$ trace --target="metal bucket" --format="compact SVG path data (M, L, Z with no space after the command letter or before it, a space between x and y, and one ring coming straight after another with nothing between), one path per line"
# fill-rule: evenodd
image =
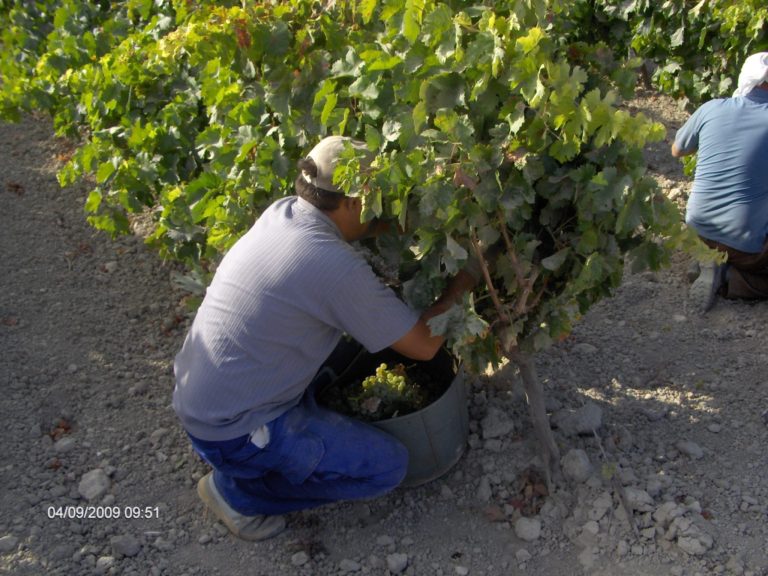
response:
M445 349L441 349L432 360L417 363L422 371L426 371L434 382L444 383L443 392L434 402L416 412L368 423L394 436L404 444L409 454L408 470L402 486L416 486L434 480L445 473L459 460L465 448L468 435L469 422L464 373L460 367L455 366L454 359ZM358 347L353 359L330 385L319 391L319 402L323 404L326 391L335 388L343 389L351 383L372 374L380 363L401 363L411 364L415 362L388 349L372 355Z
M409 457L408 470L402 486L418 486L440 477L453 467L463 454L468 434L468 411L466 397L464 374L461 367L455 374L447 390L436 401L417 412L371 423L376 427L398 438L408 449Z

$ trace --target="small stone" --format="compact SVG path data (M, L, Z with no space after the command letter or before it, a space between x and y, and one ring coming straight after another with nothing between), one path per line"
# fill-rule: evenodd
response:
M599 532L599 525L595 520L590 520L582 527L582 531L592 536L596 536Z
M6 535L0 538L0 554L6 554L11 552L15 550L18 544L19 540L18 538L12 535Z
M486 502L490 501L492 495L492 491L490 483L490 480L488 476L483 476L480 480L477 491L477 498L481 501Z
M127 535L119 535L111 538L110 542L113 556L118 559L124 557L132 557L138 554L141 549L141 544L134 536L125 534Z
M530 552L524 548L520 548L515 554L517 560L522 563L527 562L533 557Z
M156 447L162 443L164 438L168 436L169 432L168 428L157 428L150 436L150 441L153 446Z
M495 407L490 406L486 415L481 422L481 426L483 439L488 439L497 438L505 436L514 430L514 422L506 412Z
M114 566L115 562L115 558L111 556L102 556L97 559L96 564L96 571L100 574L105 574Z
M744 562L740 557L736 556L731 556L725 566L728 571L736 576L740 576L744 574L745 570Z
M655 510L652 516L657 525L664 529L668 528L674 519L683 515L685 511L679 505L674 502L665 502Z
M61 454L69 452L76 447L76 441L73 437L69 436L65 436L56 441L53 445L53 450L56 452Z
M110 486L110 479L101 467L85 473L82 477L78 486L78 493L84 498L89 501L97 500L106 494Z
M408 566L408 558L407 554L401 553L393 553L387 555L386 560L389 571L393 574L399 574L403 572Z
M650 512L653 508L654 501L652 497L644 490L634 487L629 486L624 488L627 503L633 511L646 512Z
M541 520L535 518L520 517L515 523L514 529L517 536L521 539L528 542L532 542L538 539L541 534Z
M627 541L623 540L620 540L617 545L616 550L617 555L621 557L626 556L630 551L630 547Z
M682 453L694 459L701 459L704 455L704 451L699 445L692 441L680 441L674 446Z
M586 452L581 449L572 449L563 457L561 462L565 476L575 482L580 483L585 482L591 475L593 471L593 467Z
M395 542L394 538L388 535L382 535L377 537L376 544L381 547L389 547L394 546Z
M660 495L662 491L663 486L661 481L657 478L650 478L646 484L646 491L650 496L655 497Z
M210 534L206 533L203 533L198 539L198 543L202 545L208 544L208 543L212 541L212 538Z
M700 534L695 536L682 536L678 537L677 542L678 547L689 555L701 555L708 551L713 546L713 538L707 534Z
M578 554L577 558L580 564L585 570L590 571L595 564L596 556L596 549L592 547L587 547Z
M470 573L469 568L468 568L464 566L456 566L455 569L455 573L459 576L466 576Z
M586 343L580 343L573 346L573 351L580 355L589 355L594 354L598 352L598 348L592 344Z
M342 559L339 565L340 570L344 573L351 573L359 571L361 569L361 565L357 562L353 560L347 559Z
M118 266L118 262L116 261L112 261L105 263L103 266L104 271L108 273L113 273L117 270Z
M301 566L307 563L310 559L308 554L303 551L295 553L291 556L291 562L293 566Z
M596 403L589 401L584 404L581 408L575 410L563 409L553 414L552 419L553 424L559 428L562 432L568 436L583 435L591 435L594 430L598 430L602 425L602 409Z
M722 426L716 423L712 423L707 426L707 430L712 433L716 434L722 431Z

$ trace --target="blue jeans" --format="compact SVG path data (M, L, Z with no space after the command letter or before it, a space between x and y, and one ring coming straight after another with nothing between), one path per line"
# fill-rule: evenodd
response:
M341 500L372 498L390 491L400 484L407 472L408 456L406 448L395 438L370 425L318 406L313 393L320 380L330 377L321 371L299 404L268 424L270 440L262 449L253 443L249 435L225 441L204 441L190 436L194 448L214 469L214 482L222 496L233 509L244 515L275 515L314 507Z

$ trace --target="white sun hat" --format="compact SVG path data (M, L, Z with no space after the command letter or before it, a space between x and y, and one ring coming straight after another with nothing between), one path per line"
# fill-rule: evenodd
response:
M757 86L764 82L768 82L768 52L761 52L749 56L745 61L740 73L738 81L738 86L733 95L735 97L744 96Z

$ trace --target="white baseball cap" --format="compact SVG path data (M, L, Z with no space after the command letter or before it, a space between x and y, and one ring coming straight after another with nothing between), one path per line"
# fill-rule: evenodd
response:
M323 139L309 152L308 157L313 160L317 168L317 175L314 177L302 170L302 177L309 183L318 188L329 191L344 193L341 189L333 183L333 175L338 161L345 149L349 146L353 147L360 156L360 163L362 167L367 167L372 159L372 155L364 142L341 136L330 136Z

